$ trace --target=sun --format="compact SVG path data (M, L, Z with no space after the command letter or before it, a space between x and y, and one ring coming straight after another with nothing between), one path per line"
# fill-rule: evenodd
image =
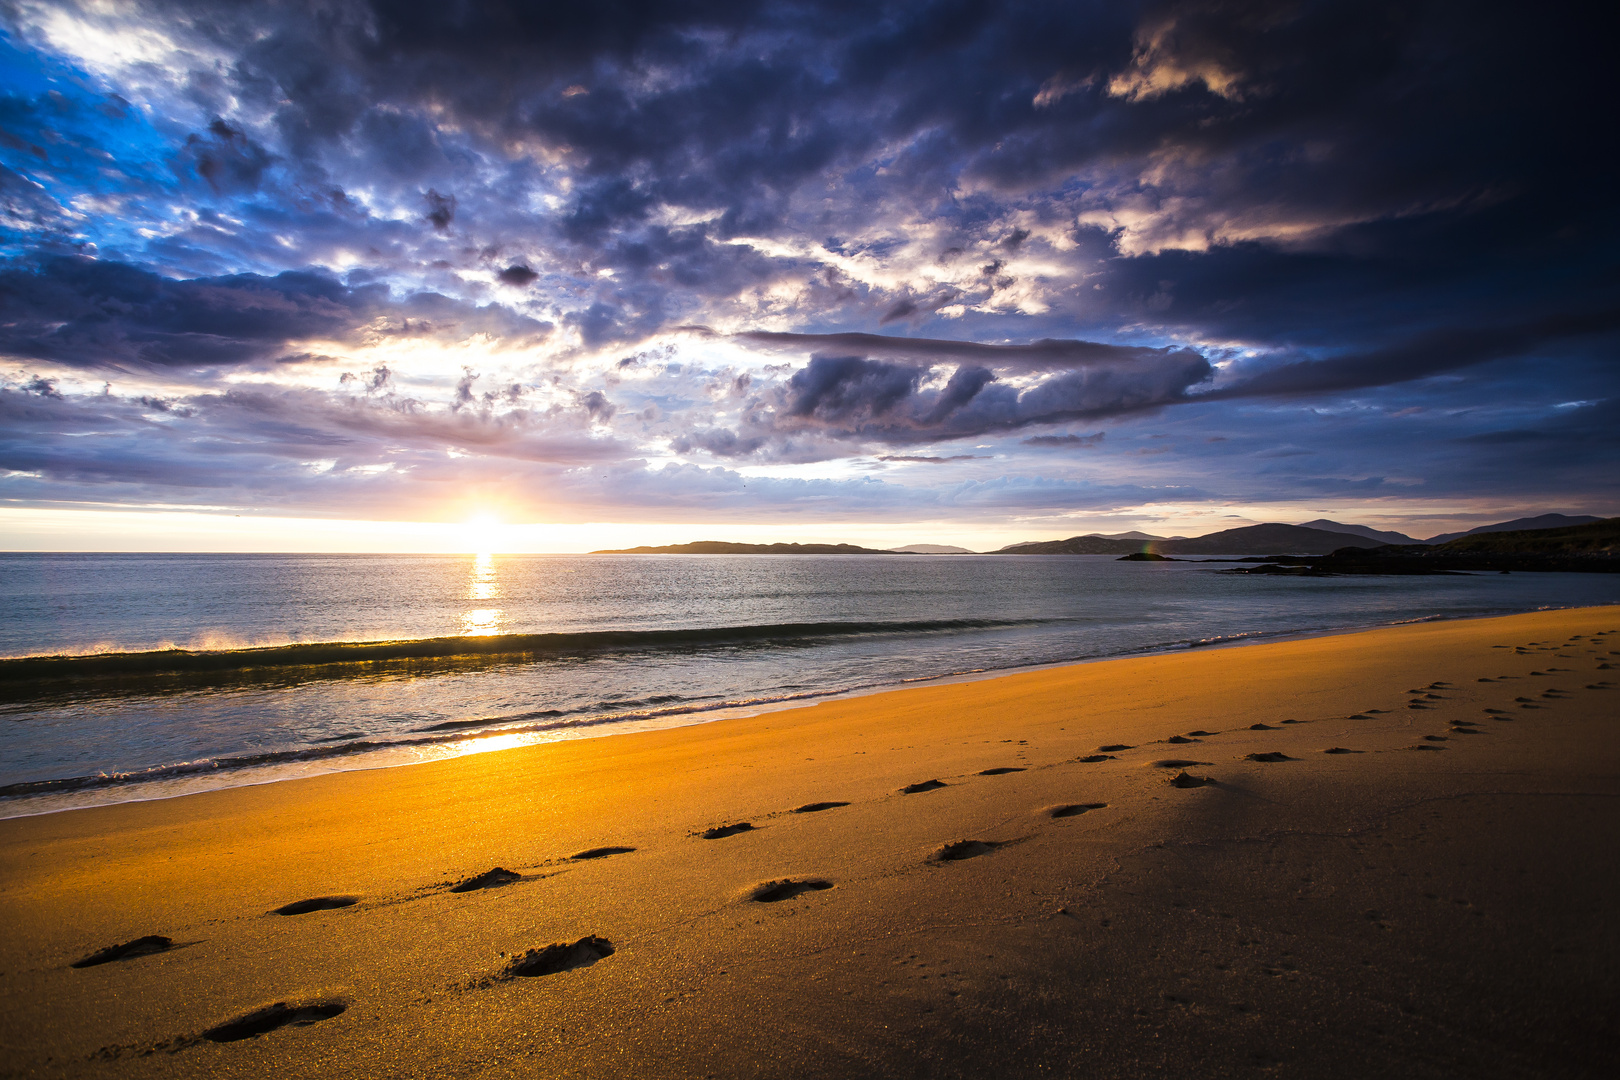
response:
M464 550L473 554L484 555L500 553L505 550L505 528L499 516L488 513L480 513L469 518L460 529L459 536Z

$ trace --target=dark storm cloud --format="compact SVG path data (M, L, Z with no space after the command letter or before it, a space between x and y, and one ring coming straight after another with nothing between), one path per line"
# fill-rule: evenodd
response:
M844 350L868 357L879 356L924 363L948 360L971 361L1014 370L1048 370L1102 363L1151 362L1174 350L1083 341L1045 339L1022 345L995 344L956 340L892 337L878 334L854 332L815 334L753 331L733 335L735 340L768 348L799 351Z
M782 384L751 401L737 430L716 427L681 437L673 444L679 453L696 449L731 458L754 455L801 460L840 456L850 451L839 443L858 442L903 445L977 436L1072 420L1136 415L1189 400L1188 390L1210 379L1213 369L1201 354L1179 350L1146 350L1124 362L1090 363L1016 385L1000 381L991 369L970 363L957 366L942 386L931 385L932 366L853 356L817 355Z
M1211 398L1317 394L1382 386L1423 378L1506 357L1520 356L1568 340L1608 334L1611 339L1620 327L1620 305L1612 309L1554 316L1527 324L1437 331L1389 348L1319 360L1291 362L1268 368L1206 395Z
M1112 431L1158 409L1204 426L1186 442L1221 462L1223 491L1419 491L1532 488L1536 477L1615 485L1538 446L1578 446L1612 466L1614 447L1572 419L1620 397L1614 366L1617 227L1607 133L1617 125L1606 36L1584 10L1448 0L796 3L706 0L588 4L166 0L130 5L0 3L0 204L0 352L62 367L215 368L305 355L317 339L350 348L405 335L445 342L484 332L504 346L537 342L554 322L562 347L634 352L646 338L688 323L764 330L732 336L756 368L712 373L690 356L624 366L625 380L665 380L644 397L555 364L569 424L641 428L644 448L764 460L809 460L949 439L1007 437L1014 471L1082 460L1161 468L1166 484L1190 474L1183 449L1145 458ZM514 377L479 359L454 419L490 453L533 434L486 416ZM53 35L41 11L117 34L149 28L156 62L65 56L96 36ZM1027 428L1109 419L1104 446ZM311 440L376 429L378 414L358 409ZM244 407L201 403L221 427L258 415ZM1490 478L1457 464L1465 450L1494 462ZM1523 416L1483 418L1505 401L1535 403ZM376 399L398 390L399 377L365 388ZM1007 491L1038 502L1037 485L1010 482ZM96 260L46 261L64 250L100 254ZM1426 408L1426 426L1387 419ZM455 384L460 355L434 377Z
M395 300L384 284L350 286L325 273L287 272L271 277L248 274L176 281L130 265L83 258L55 257L31 265L15 263L0 270L0 355L53 362L80 368L202 368L260 363L280 358L292 343L315 339L354 343L387 336L445 338L489 330L520 339L543 339L549 326L498 308L481 308L427 292Z
M215 116L206 133L189 135L179 157L183 172L190 171L208 183L216 193L244 193L254 191L272 162L272 154L248 137L242 130Z

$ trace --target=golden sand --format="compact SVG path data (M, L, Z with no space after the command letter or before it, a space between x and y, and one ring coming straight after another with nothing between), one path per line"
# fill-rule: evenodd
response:
M925 686L748 718L0 822L0 1076L451 1076L730 1077L1607 1075L1620 1008L1615 890L1620 881L1620 609L1602 608L1398 627L1340 636L1077 665L960 684ZM171 940L167 949L74 968L97 950L154 936Z

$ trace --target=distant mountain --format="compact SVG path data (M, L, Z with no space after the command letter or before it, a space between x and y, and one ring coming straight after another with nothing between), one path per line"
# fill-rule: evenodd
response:
M1486 533L1527 531L1570 527L1598 522L1606 519L1588 515L1570 516L1552 513L1529 518L1523 518L1475 528L1467 531L1443 534L1429 538L1425 543L1440 544L1463 537Z
M1113 539L1093 535L1072 537L1065 540L1038 542L1027 542L1008 546L999 550L997 554L1051 554L1122 555L1140 551L1150 542L1137 540Z
M753 544L711 541L651 547L645 546L632 548L593 551L589 554L730 554L794 555L893 554L897 552L865 548L846 544Z
M1135 540L1139 541L1154 540L1162 540L1167 538L1137 531L1129 531L1120 533L1111 534L1091 533L1085 536L1116 540Z
M1391 544L1409 544L1425 542L1397 531L1379 531L1366 526L1340 523L1324 519L1300 523L1300 527L1355 535Z
M1436 555L1572 555L1613 557L1620 554L1620 518L1594 518L1576 525L1526 530L1504 530L1493 527L1478 529L1430 548ZM1545 515L1539 518L1525 520L1538 521L1562 515Z
M1115 539L1094 535L1072 537L1066 540L1015 544L1000 550L1006 554L1067 554L1124 555L1144 551L1167 555L1210 554L1242 556L1278 554L1324 555L1345 547L1378 547L1383 541L1349 533L1328 531L1276 523L1270 523L1216 532L1199 537L1141 540Z
M913 544L889 550L898 553L934 554L960 554L975 553L970 550L960 547L946 545L928 544Z
M1197 537L1151 543L1151 549L1156 553L1169 555L1198 554L1242 556L1276 554L1324 555L1345 547L1373 548L1383 546L1384 541L1355 534L1275 523L1257 525L1226 530Z

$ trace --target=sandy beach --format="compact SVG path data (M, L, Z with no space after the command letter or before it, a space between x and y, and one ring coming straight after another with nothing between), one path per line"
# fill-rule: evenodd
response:
M1620 609L1594 608L1388 628L1355 634L1101 662L885 693L748 718L0 822L0 1076L1138 1077L1143 1076L1608 1076L1620 1010L1620 800ZM93 953L154 939L113 960Z

